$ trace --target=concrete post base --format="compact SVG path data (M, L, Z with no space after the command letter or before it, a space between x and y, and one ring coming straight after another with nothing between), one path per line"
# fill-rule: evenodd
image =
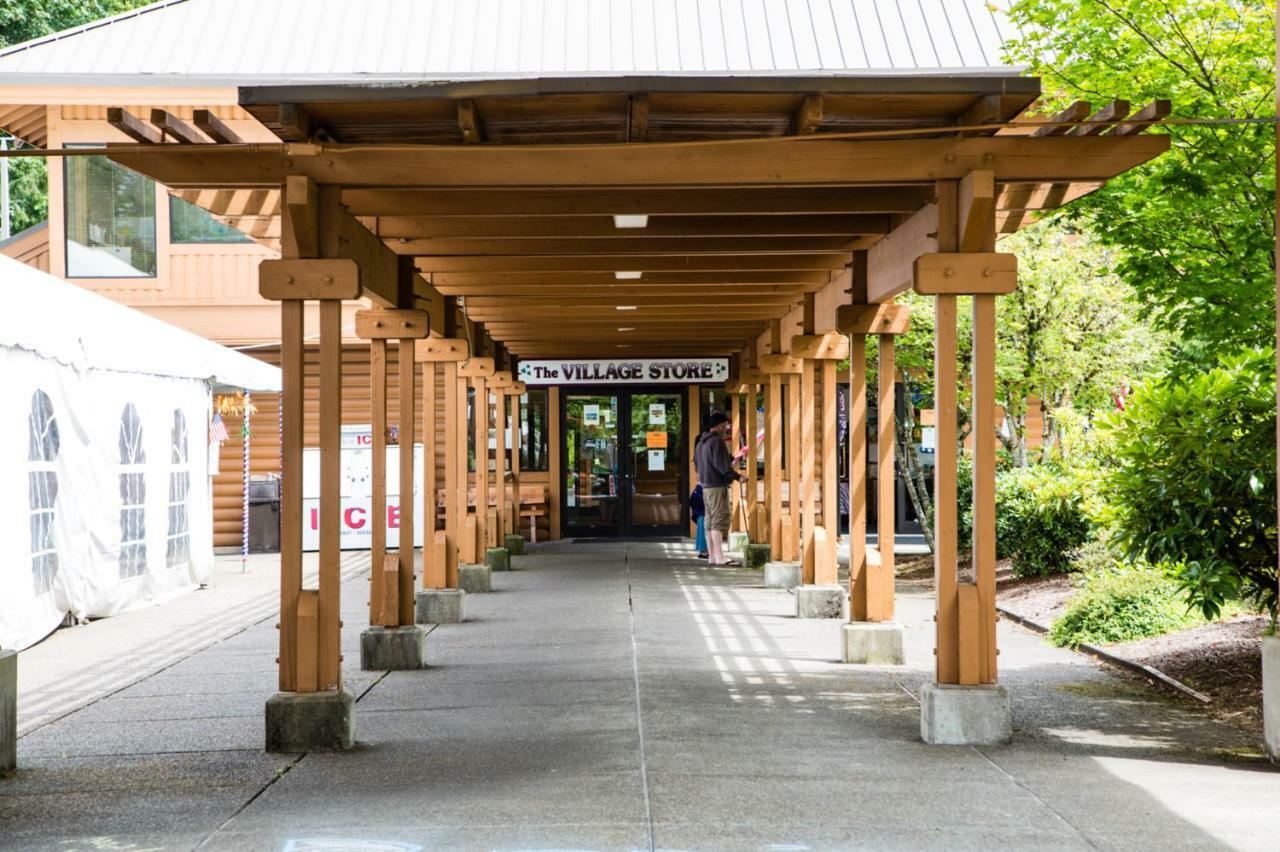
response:
M797 618L834 619L843 617L844 588L838 585L803 585L795 588Z
M524 555L525 550L524 546L525 542L522 536L518 535L507 535L504 539L504 544L506 549L511 556L517 556Z
M16 768L17 719L16 715L17 699L17 652L10 650L0 650L0 773L12 771Z
M416 625L395 627L370 627L361 632L361 669L367 671L417 670L426 667L426 630Z
M465 592L460 589L431 589L417 591L415 598L415 621L419 624L438 624L461 623L465 620Z
M923 685L921 692L921 738L925 743L943 745L996 745L1009 743L1012 737L1011 704L1007 690L1002 685L954 685L929 682Z
M492 591L491 578L492 570L487 564L460 564L458 568L458 580L459 588L467 593L487 593Z
M775 589L792 589L801 585L802 577L802 565L798 562L771 561L766 563L764 567L764 587Z
M1280 764L1280 636L1269 636L1262 639L1264 737L1267 750L1273 762Z
M749 535L744 532L729 532L727 547L728 551L741 552L750 542Z
M266 706L266 751L290 753L343 750L353 747L355 734L354 711L355 696L345 690L311 693L277 693L268 700Z
M511 570L510 552L504 547L499 548L488 548L486 551L486 565L493 571L507 571Z
M743 550L743 564L747 569L761 570L770 559L771 553L771 549L768 544L756 543L747 544Z
M842 635L843 661L847 663L873 665L903 665L905 661L902 627L896 623L853 622L843 626Z

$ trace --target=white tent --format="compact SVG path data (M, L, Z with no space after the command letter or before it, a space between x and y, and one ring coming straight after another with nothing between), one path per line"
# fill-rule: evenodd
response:
M212 388L276 391L281 387L279 370L8 258L0 257L0 283L7 295L7 310L0 313L0 390L9 402L0 414L0 580L0 647L22 649L44 637L70 612L79 618L102 617L186 591L209 579L213 562L207 443Z

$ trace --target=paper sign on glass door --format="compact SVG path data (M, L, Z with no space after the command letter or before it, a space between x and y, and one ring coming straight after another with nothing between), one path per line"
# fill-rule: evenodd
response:
M665 450L648 450L648 471L653 472L661 472L665 470Z
M593 426L598 427L600 424L600 410L599 405L583 405L583 426Z
M649 425L666 425L666 405L659 403L651 403L649 406Z

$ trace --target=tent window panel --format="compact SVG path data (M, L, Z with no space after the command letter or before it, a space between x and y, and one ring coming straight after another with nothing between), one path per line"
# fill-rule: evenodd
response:
M68 277L113 278L154 278L157 273L155 185L152 181L101 156L67 157L65 164L66 264Z
M119 474L121 543L119 560L120 578L129 578L145 573L147 561L145 517L145 472L140 469L146 460L142 444L142 426L136 407L131 403L126 405L122 413L119 442L121 473Z
M166 567L171 568L184 566L190 563L190 535L188 505L190 490L190 472L187 467L189 456L187 428L182 410L175 410L171 439L171 462L173 466L169 479L168 526L166 556Z
M231 244L252 242L250 237L237 229L217 220L205 209L174 196L169 196L169 202L171 229L171 242L175 244Z
M59 433L51 399L44 391L37 390L33 395L29 417L29 529L34 593L38 596L51 592L58 569L58 558L53 533L58 486L57 475L54 467L60 447Z

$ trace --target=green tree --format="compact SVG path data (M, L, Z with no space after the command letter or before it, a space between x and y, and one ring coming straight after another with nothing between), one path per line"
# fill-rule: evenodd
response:
M1103 420L1114 441L1112 462L1106 476L1107 506L1103 513L1130 557L1171 565L1190 603L1200 608L1207 618L1216 618L1227 600L1244 595L1275 614L1277 591L1275 350L1259 349L1221 358L1218 367L1184 377L1173 375L1140 386L1125 409Z
M1147 314L1162 326L1180 333L1180 358L1208 365L1222 352L1271 344L1274 339L1274 251L1275 145L1272 125L1261 124L1167 126L1173 145L1167 154L1110 182L1106 187L1071 206L1067 215L1086 220L1104 243L1124 249L1115 269L1134 289ZM1010 57L1042 77L1048 109L1082 98L1099 105L1116 97L1140 105L1162 97L1171 100L1173 118L1249 119L1270 117L1274 109L1275 47L1273 0L1018 0L1009 13L1023 35L1009 47Z
M999 250L1016 254L1019 261L1019 288L998 300L997 395L1006 417L999 436L1016 467L1027 464L1027 402L1032 397L1040 399L1044 416L1041 443L1046 449L1056 445L1058 412L1069 407L1088 413L1111 408L1113 391L1158 369L1168 348L1168 335L1152 328L1140 315L1140 305L1131 287L1114 272L1123 255L1117 249L1104 245L1089 233L1049 222L1035 225L1000 241Z
M107 17L123 13L147 4L151 0L0 0L0 47L21 43ZM10 208L13 231L17 232L48 219L47 168L44 158L25 158L10 161Z

